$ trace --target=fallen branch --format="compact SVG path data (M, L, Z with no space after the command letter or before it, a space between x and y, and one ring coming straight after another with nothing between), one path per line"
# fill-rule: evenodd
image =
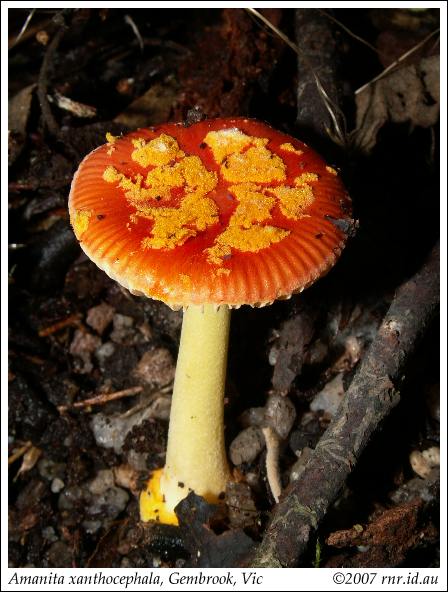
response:
M295 566L306 549L311 537L337 497L343 485L379 424L400 401L399 389L404 371L418 343L437 311L439 299L439 246L437 245L420 271L400 286L371 346L352 382L336 415L311 456L300 478L289 486L280 502L274 509L271 520L262 542L247 563L255 567L290 567Z

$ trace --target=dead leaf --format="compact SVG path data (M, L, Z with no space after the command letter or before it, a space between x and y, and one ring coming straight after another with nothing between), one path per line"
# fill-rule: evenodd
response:
M21 152L23 148L26 136L26 130L34 91L37 84L31 84L20 91L9 100L8 107L8 163L10 167L13 164Z
M439 115L440 85L439 76L440 67L439 56L432 56L423 59L418 63L397 70L368 86L356 96L357 116L356 115L357 127L354 137L354 143L359 149L368 152L375 146L378 132L386 122L401 123L409 122L414 126L429 127L437 123Z
M220 508L209 504L202 498L192 492L176 506L175 511L179 521L185 547L189 552L191 557L188 566L195 567L229 567L236 566L253 547L254 543L251 538L246 535L242 529L234 529L226 531L218 536L208 525Z
M178 88L176 83L173 78L169 77L162 83L153 84L149 90L135 100L121 113L114 119L114 122L133 128L137 128L160 124L169 120L172 109L178 97Z
M32 469L35 465L42 454L42 450L34 446L26 451L23 457L22 463L20 468L16 475L14 481L22 474Z
M312 313L306 310L303 310L295 316L285 321L279 329L279 337L272 347L270 355L270 360L274 367L272 382L273 387L277 393L287 393L295 379L301 372L304 358L308 344L310 343L314 332L313 317Z

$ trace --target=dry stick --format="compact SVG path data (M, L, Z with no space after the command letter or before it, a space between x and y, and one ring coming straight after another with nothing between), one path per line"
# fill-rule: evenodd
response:
M8 50L9 49L10 49L16 45L17 45L24 35L36 11L36 8L33 8L28 15L19 33L13 42L9 44Z
M436 314L439 300L439 247L437 244L424 266L414 276L399 287L389 309L350 386L336 415L311 456L300 478L289 486L280 502L275 508L263 540L247 563L254 567L292 567L296 564L306 549L311 537L335 500L369 440L381 422L400 401L399 389L405 368L420 339Z
M93 405L101 405L114 400L120 399L126 397L133 396L142 392L144 387L139 386L133 387L111 393L106 393L68 405L64 405L58 406L58 411L62 414L71 409L81 408L86 407Z
M329 19L342 29L350 36L370 49L374 52L379 55L385 55L366 40L356 34L346 26L340 21L326 11L321 9L318 9L320 13L324 15L325 17Z
M432 37L440 32L439 28L432 32L421 41L403 54L386 68L378 75L355 91L355 95L356 95L362 92L368 87L381 79L387 75L390 71L394 69L410 56L426 44Z
M263 427L262 431L265 439L267 452L266 455L266 471L268 483L272 494L276 503L278 503L282 491L279 464L279 438L275 431L270 427Z
M53 56L66 30L66 25L61 21L60 27L53 37L47 48L39 74L37 86L37 94L42 113L44 124L52 136L57 136L59 129L59 127L52 113L47 95L48 87L48 75Z
M23 445L19 448L14 451L8 458L8 465L12 464L13 463L27 452L32 446L32 442L28 441Z

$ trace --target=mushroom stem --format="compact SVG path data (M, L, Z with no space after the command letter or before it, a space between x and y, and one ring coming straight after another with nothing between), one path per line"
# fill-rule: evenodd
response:
M175 378L169 428L166 464L160 476L160 491L158 497L163 500L163 512L173 513L175 506L192 490L214 504L218 501L220 496L225 490L229 475L224 442L224 400L230 313L229 307L224 305L217 308L213 305L191 306L185 309ZM143 520L155 519L153 501L142 495L140 507ZM160 508L158 512L161 521L166 521L162 518Z

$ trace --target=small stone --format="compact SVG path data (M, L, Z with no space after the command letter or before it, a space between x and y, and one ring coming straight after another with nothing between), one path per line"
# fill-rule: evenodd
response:
M276 394L270 396L265 406L265 416L266 424L272 428L278 435L281 439L286 439L293 425L296 418L296 411L292 402L286 397Z
M409 458L411 466L414 472L419 476L424 479L428 478L431 472L431 466L427 459L424 456L421 451L416 450L411 453Z
M352 336L348 336L345 342L345 346L347 354L350 360L351 366L354 366L359 360L361 356L363 349L362 343L360 341L356 336L350 335Z
M95 352L95 355L100 365L103 366L106 359L113 355L115 351L115 346L112 342L108 341L100 346Z
M70 353L75 356L78 356L82 358L87 354L91 354L101 345L101 341L99 337L87 332L82 331L78 329L76 330L72 341L70 345Z
M322 363L325 359L328 353L328 345L320 339L318 339L312 343L306 353L306 363L310 365L317 365Z
M47 458L42 458L37 465L37 469L40 475L47 480L52 481L56 478L61 478L65 475L66 463L57 463Z
M65 486L65 485L64 481L59 478L55 478L52 482L50 488L53 493L59 493Z
M418 476L424 479L427 479L431 476L434 469L440 466L440 449L437 447L431 447L421 452L422 451L415 450L411 453L409 458L412 469Z
M108 469L104 469L99 471L95 477L88 486L90 492L95 495L101 495L109 489L114 486L114 474L112 470Z
M143 337L144 341L147 342L151 341L153 337L153 333L151 328L147 321L144 321L138 328Z
M134 319L129 316L119 314L115 314L113 318L113 330L111 333L110 337L113 342L120 344L132 344L134 340L135 335L135 330L133 329Z
M91 516L97 516L106 517L110 519L115 519L125 508L129 500L129 494L124 490L118 487L114 486L104 491L101 495L95 496L88 508L87 511Z
M325 386L314 398L310 406L310 409L315 412L319 411L323 411L327 413L331 416L334 416L344 395L343 375L342 373L337 375L329 382Z
M71 550L67 544L61 541L55 541L51 546L46 553L47 560L50 567L65 568L69 568L73 567L72 562L73 559Z
M264 448L265 444L265 440L261 429L255 426L250 426L239 433L237 437L233 441L230 446L230 459L234 465L239 465L245 462L252 462Z
M52 542L58 541L58 537L55 530L52 526L47 526L42 529L42 538L47 541Z
M253 407L244 411L239 418L240 423L243 427L254 426L263 426L265 422L265 407Z
M150 406L143 409L128 416L124 415L115 415L109 416L100 412L95 414L91 419L90 426L97 444L105 448L113 448L117 454L121 453L123 445L127 435L135 426L140 424L146 419L158 417L157 411L154 407L157 402L157 399ZM159 411L166 417L168 406L164 405Z
M145 452L138 452L132 449L130 449L127 453L126 459L128 464L133 470L138 471L144 471L148 469L147 464L149 453ZM117 482L118 486L120 484Z
M114 468L114 476L116 485L119 487L130 490L132 492L137 491L138 487L137 480L138 482L138 472L129 464L122 464Z
M83 365L77 367L77 371L82 374L86 374L91 372L93 368L93 365L91 361L91 354L101 345L101 341L99 337L87 332L79 330L76 330L69 350L72 355L78 357L83 363Z
M152 350L145 352L135 368L134 373L136 377L146 384L158 387L164 386L170 383L174 380L175 371L175 367L173 359L169 351L164 348L157 348Z
M103 302L97 306L89 309L87 313L86 322L89 326L93 328L97 333L101 335L111 322L114 316L115 309L111 306Z
M422 452L422 454L424 458L429 464L431 468L437 467L440 466L440 451L439 447L430 447Z
M71 512L74 508L78 506L84 502L85 491L84 491L78 486L71 486L63 489L58 499L58 506L59 510L63 511L65 510Z
M246 483L238 483L229 481L226 488L226 501L230 523L233 528L245 528L254 524L258 518L258 514L252 495L250 486Z
M86 532L86 533L90 534L94 534L101 528L102 524L100 520L85 520L82 522L82 526Z

